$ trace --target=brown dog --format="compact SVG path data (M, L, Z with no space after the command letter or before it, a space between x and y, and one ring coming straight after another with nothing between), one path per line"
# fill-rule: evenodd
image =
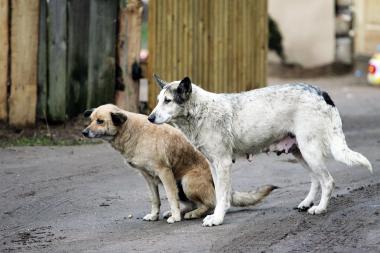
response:
M180 131L166 124L160 125L151 124L145 115L137 114L125 111L111 104L107 104L94 109L88 110L84 113L84 117L90 117L91 121L88 127L83 130L83 135L90 138L102 138L110 142L112 146L122 154L130 165L139 170L146 180L151 193L152 206L151 212L142 219L151 221L158 220L160 209L160 201L158 185L161 181L166 191L170 207L167 222L172 223L181 220L181 212L179 208L179 198L186 205L182 211L185 219L199 218L215 207L215 193L213 181L208 162L204 156L192 145ZM232 205L237 206L253 205L260 201L277 187L266 185L253 192L232 192Z

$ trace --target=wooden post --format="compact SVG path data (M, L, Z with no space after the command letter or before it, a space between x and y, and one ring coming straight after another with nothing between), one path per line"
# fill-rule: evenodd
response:
M9 52L9 11L10 9L8 0L0 0L0 121L6 121L8 116L7 99L8 94L7 90L8 86L8 68L9 60L8 56Z
M67 85L68 83L66 94L68 100L66 104L66 111L69 117L75 116L83 112L87 107L87 102L88 68L89 33L89 22L90 0L68 0L68 35L67 78Z
M120 73L119 77L120 84L124 87L124 91L117 91L115 99L117 105L127 110L137 112L139 103L139 88L138 81L133 81L131 74L131 67L135 61L139 62L139 56L141 44L141 23L143 7L141 0L120 0L119 23L118 48L117 60Z
M116 25L117 17L118 1L92 0L90 4L89 39L88 86L87 107L91 107L98 106L105 103L109 103L114 100L115 82L116 73L115 75L116 36Z
M66 0L50 0L48 4L48 21L49 19L48 28L48 78L49 79L48 86L48 96L47 100L48 112L48 118L53 121L64 121L66 118L66 80L67 71L66 73L67 62L66 60L67 44L66 40L67 36L66 22L67 16L67 7Z
M41 0L40 3L39 31L38 59L38 85L37 108L37 117L40 119L45 119L47 116L47 102L48 74L47 69L48 71L47 36L47 0Z
M148 48L149 52L154 51L157 42L156 38L157 24L156 13L158 13L157 6L157 2L154 0L150 0L148 10L149 11L148 16ZM156 60L154 54L149 53L147 65L148 90L148 106L151 110L156 105L151 102L156 100L155 96L158 94L158 89L152 78L153 75L156 70L154 69ZM179 54L179 50L175 50L177 51L177 57ZM176 57L176 63L178 63L178 59ZM176 74L178 71L178 66L177 68ZM160 74L159 72L155 74Z
M38 38L39 2L40 1L31 0L11 0L11 55L11 74L10 72L11 88L9 102L9 124L13 126L21 127L35 124L36 114L37 90L37 60Z

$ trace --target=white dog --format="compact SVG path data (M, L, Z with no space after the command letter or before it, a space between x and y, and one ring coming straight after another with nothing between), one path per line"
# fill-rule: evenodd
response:
M158 97L158 104L148 118L151 122L159 124L168 122L179 128L199 149L209 160L212 165L212 173L216 188L217 204L213 215L208 215L204 220L203 226L222 225L226 211L230 208L231 184L231 165L236 155L248 155L263 152L273 151L279 153L292 153L301 164L309 171L311 179L310 191L304 200L299 204L298 208L311 214L320 214L325 212L334 187L334 181L325 165L325 160L330 153L334 159L350 166L355 165L363 165L372 172L372 167L369 161L362 155L353 151L347 146L342 128L342 122L337 109L328 94L313 86L305 84L292 84L268 87L237 94L217 94L206 91L192 83L187 76L182 80L168 83L155 76L156 81L162 89ZM321 199L318 205L312 205L318 191L319 185L322 187Z

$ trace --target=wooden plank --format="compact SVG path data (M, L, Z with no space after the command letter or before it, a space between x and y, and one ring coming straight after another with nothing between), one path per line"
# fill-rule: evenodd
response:
M127 24L128 24L127 19L127 4L128 0L120 0L119 4L118 23L117 47L116 56L116 78L115 103L118 107L122 108L126 108L126 99L125 101L126 93L126 88L129 94L129 88L126 83L128 72L127 74L128 64L128 60L127 62L128 57Z
M156 101L157 87L152 77L156 70L155 71L156 63L155 65L156 57L156 31L157 27L156 12L157 14L156 5L156 0L150 0L148 6L149 10L148 17L148 49L149 53L147 70L147 77L149 81L148 86L149 84L148 97L148 106L150 109L154 108Z
M67 50L67 5L66 0L50 0L48 4L48 73L48 89L47 108L48 120L60 122L66 120L66 96L67 74L67 62L66 58Z
M69 117L75 116L83 112L87 107L87 102L88 68L89 33L89 16L90 0L68 0L68 6L67 13L68 17L67 28L68 35L67 40L67 76L66 99L66 112Z
M227 47L228 29L228 11L229 13L228 4L229 0L225 0L223 1L222 10L222 35L221 39L222 41L220 47L221 45L221 51L223 59L222 60L224 64L221 64L221 74L220 72L221 78L221 84L223 87L222 92L229 92L233 90L233 86L227 82L228 74L229 71L228 67L229 67L228 61L228 57L229 51L225 49Z
M199 13L195 13L192 7L192 2L190 1L186 1L187 3L187 11L188 9L187 19L188 25L186 31L186 44L187 48L186 55L186 61L184 78L186 76L194 76L196 82L197 80L197 75L196 73L192 73L193 57L194 53L193 46L193 17L194 17ZM170 67L168 70L170 71Z
M39 28L39 33L38 56L38 75L37 110L37 117L40 119L45 119L47 116L47 101L48 75L47 68L48 64L47 43L47 4L46 0L41 0L40 3Z
M176 38L177 46L176 44L177 52L177 69L176 73L177 75L177 79L183 78L184 76L183 65L184 67L184 52L185 50L183 41L184 37L184 28L183 30L184 22L184 14L186 10L185 11L184 5L184 1L177 1L178 7L178 11L179 15L178 22L176 25L176 34L177 34Z
M163 78L166 80L170 80L168 78L169 74L167 70L167 58L168 56L166 51L167 47L166 42L168 42L168 33L166 32L167 24L167 20L166 18L168 14L162 15L164 14L164 10L166 10L168 4L167 0L161 0L158 5L160 8L158 13L160 25L160 30L158 33L159 43L159 52L158 59L160 59L161 64L159 65L160 67L160 73L164 74Z
M127 88L130 92L126 94L125 100L126 102L126 109L130 111L138 112L139 98L139 80L132 80L132 66L135 62L139 64L139 58L141 47L141 34L142 18L143 6L141 0L128 0L127 9L127 32L128 50L127 67Z
M179 56L178 47L178 43L179 39L178 36L174 36L176 37L172 38L172 46L173 54L172 61L173 67L172 65L173 73L173 79L175 79L177 80L181 78L178 75L178 54ZM174 0L173 3L173 21L172 19L173 27L173 33L176 33L177 30L179 25L180 19L180 14L178 11L179 1Z
M164 48L172 48L173 46L173 40L168 39L170 38L168 37L175 33L173 33L173 26L172 17L174 13L173 12L173 1L171 0L166 0L167 5L166 10L167 8L168 13L167 15L163 15L162 18L165 19L166 25L166 27L165 40L167 44ZM165 76L165 79L169 80L173 80L174 79L173 72L168 69L172 69L172 59L174 58L172 52L169 53L166 53L165 62L166 62L165 66L166 68L165 73L167 73L167 76Z
M250 16L250 20L251 28L249 31L249 35L248 39L252 41L256 41L256 25L253 24L257 24L256 20L256 16L254 13L255 6L253 2L249 0L248 4L248 8L250 13L252 13ZM256 71L255 71L257 67L255 66L256 48L256 42L255 44L250 52L250 58L249 56L250 64L250 87L247 88L249 89L253 89L255 84L254 79L255 81L256 75Z
M92 0L90 5L89 40L90 41L89 48L88 76L87 107L96 107L102 104L114 102L115 78L116 35L116 23L117 17L118 1L96 0Z
M265 86L267 74L267 54L268 40L267 42L268 34L268 24L267 5L267 1L265 0L261 0L260 3L261 3L259 11L260 19L259 27L261 28L262 33L260 37L259 36L260 42L259 46L260 54L260 58L259 67L261 70L261 75L255 88L259 88Z
M198 60L194 60L195 64L192 65L200 64L198 65L201 66L198 70L199 82L204 83L208 82L205 79L206 71L206 66L203 55L207 54L206 50L207 48L207 41L205 40L205 36L207 39L207 35L203 32L205 32L204 25L206 13L205 15L205 9L207 9L208 1L206 1L204 7L201 0L197 0L197 10L194 10L198 13L199 17L193 20L198 20L197 25L198 25L197 29L198 29L197 33L198 37L196 40L198 40L198 46L196 47L198 52L197 55Z
M22 127L35 124L36 115L37 91L37 62L38 40L39 1L12 0L11 17L11 71L10 75L11 79L11 88L9 102L9 124L16 127Z
M9 58L8 59L9 50L9 4L8 0L0 0L0 49L1 47L0 54L0 121L6 121L8 116L8 107L7 103L8 95L8 74L9 74L8 70Z
M213 57L214 49L213 45L214 41L214 23L213 10L213 6L214 6L212 1L208 1L207 9L206 13L205 22L205 29L206 29L205 33L207 38L205 46L207 51L205 52L207 52L204 57L204 64L207 65L206 68L206 79L205 85L206 83L209 91L212 83L213 77L214 65L214 59Z
M236 57L236 53L238 49L237 47L238 35L237 37L235 33L237 18L237 12L238 12L236 4L237 4L237 1L230 1L230 5L229 24L229 29L228 33L229 33L230 40L228 43L229 50L228 51L230 56L229 61L230 62L231 62L229 70L229 74L230 78L228 78L228 84L230 85L234 85L238 84L237 81L237 71L239 67L238 60ZM242 27L238 28L241 29L245 29Z
M139 61L139 56L141 45L141 30L143 6L141 0L122 0L120 3L118 47L117 61L119 62L119 67L121 81L124 87L124 93L117 96L117 104L121 107L129 111L137 112L139 104L139 82L132 79L131 72L133 63ZM119 97L123 95L123 99Z

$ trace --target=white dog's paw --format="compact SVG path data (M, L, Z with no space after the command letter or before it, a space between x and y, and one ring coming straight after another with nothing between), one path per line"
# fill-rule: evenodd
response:
M298 206L296 209L300 212L305 212L309 209L314 205L313 202L310 202L302 201Z
M171 216L171 212L169 209L167 212L166 210L163 214L163 218L167 219L168 218Z
M317 206L313 206L308 209L308 213L313 215L315 214L319 214L326 213L327 209L325 208L324 208Z
M203 222L203 226L214 226L221 225L223 222L223 217L213 214L211 215L209 215L204 218Z
M175 215L177 216L170 216L167 220L168 223L171 224L175 222L181 221L181 216L179 215Z
M143 217L143 220L148 221L157 221L159 217L158 214L152 214L150 213L146 215Z

